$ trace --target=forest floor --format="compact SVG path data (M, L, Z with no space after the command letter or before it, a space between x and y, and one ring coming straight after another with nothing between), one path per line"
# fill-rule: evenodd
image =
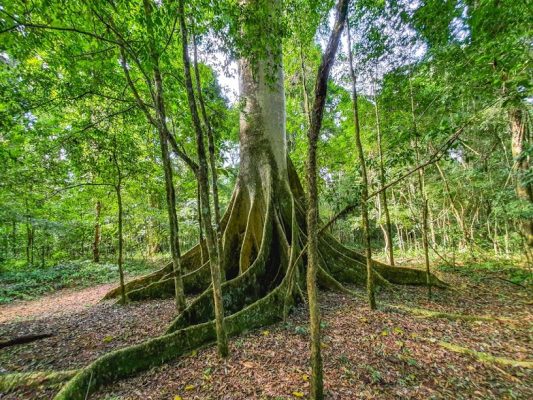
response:
M493 275L486 279L473 279L469 274L439 273L455 290L435 290L433 299L428 301L426 288L400 287L379 292L380 311L370 312L363 298L328 292L321 294L321 307L323 315L323 352L326 399L533 399L533 367L505 365L504 360L533 361L533 296L530 290ZM300 305L286 321L230 339L230 357L220 361L213 347L204 348L175 361L104 388L93 397L99 399L184 399L284 399L307 398L309 387L307 312L305 305ZM0 306L0 339L31 333L51 332L55 336L28 344L0 349L0 373L43 370L75 369L83 366L102 354L162 333L174 315L172 300L150 301L123 306L98 301L110 285L103 285L75 292L61 291L36 301ZM52 397L58 389L38 388L0 394L0 399L43 399ZM496 317L491 320L475 320L436 318L421 314L413 309ZM466 348L480 353L461 354L459 348ZM407 310L389 306L412 307Z

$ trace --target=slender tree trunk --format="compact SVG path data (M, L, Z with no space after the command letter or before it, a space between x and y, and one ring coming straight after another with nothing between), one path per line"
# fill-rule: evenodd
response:
M516 193L518 198L530 204L533 203L533 184L526 179L523 175L529 171L530 167L530 158L524 152L531 139L526 118L527 114L521 109L516 108L509 112L509 116L511 129L512 143L511 148L518 176L516 180ZM521 222L521 230L530 251L533 249L533 218L525 219Z
M451 193L448 181L445 175L443 170L440 166L438 162L436 162L435 165L443 181L447 196L448 196L453 214L461 230L462 236L461 244L460 244L463 249L467 248L470 242L469 232L468 231L464 217L464 210L459 211L456 202Z
M94 263L100 263L100 248L99 250L100 242L100 222L101 208L101 204L100 200L97 200L95 206L95 217L94 234L94 238L92 246L93 258Z
M197 185L197 216L199 227L199 239L201 255L202 265L207 261L207 258L205 253L205 249L203 243L204 242L203 227L201 205L200 191L199 182Z
M117 197L118 213L118 253L117 262L119 271L119 275L121 292L121 300L122 304L126 304L126 297L124 281L123 260L123 214L122 191L122 187L121 178L119 178L117 184L115 188Z
M300 63L301 77L301 81L303 96L303 103L306 120L308 127L310 126L311 120L310 106L307 89L307 80L306 75L304 58L303 53L302 44L300 43L299 47Z
M197 48L195 36L193 33L193 60L197 94L200 106L200 109L205 128L207 133L208 143L209 160L211 175L211 180L213 199L214 212L216 228L216 235L217 251L219 255L219 271L224 271L223 259L220 256L222 253L222 240L221 217L218 188L218 175L216 165L215 143L213 131L207 114L202 92L201 81L198 65L197 56ZM221 274L221 278L224 279L224 274Z
M29 203L27 199L25 199L26 219L26 238L27 236L26 245L26 260L28 266L32 265L33 261L33 256L32 252L33 244L33 234L34 230L31 221L30 213L29 208Z
M13 258L17 259L17 242L16 238L17 234L17 223L15 219L13 219L12 223L11 242L11 246Z
M179 21L181 30L182 50L187 97L195 131L198 157L198 172L197 176L200 189L200 199L202 216L208 251L212 279L218 352L221 357L226 357L228 354L228 346L224 320L224 309L221 285L221 273L218 249L219 247L216 233L213 229L209 198L209 189L207 159L205 149L203 133L197 109L190 68L190 62L188 52L187 33L187 29L185 21L184 0L179 0Z
M175 297L176 307L179 312L183 311L186 306L181 267L181 258L179 240L179 228L176 210L176 201L175 190L173 182L173 174L168 145L168 141L170 136L166 122L166 113L163 95L163 83L159 67L159 58L154 41L153 24L151 17L152 7L150 0L143 0L144 9L147 20L146 26L149 39L149 46L150 58L153 65L153 74L155 85L154 101L157 115L156 122L162 156L162 160L165 176L165 183L168 215L169 219L170 233L170 244L173 266L173 272L175 284Z
M372 255L369 220L368 209L368 178L365 158L361 138L358 107L358 97L356 85L356 75L354 70L351 43L351 39L349 26L348 25L346 31L348 46L348 56L351 79L355 137L360 166L360 172L362 180L361 209L364 237L364 241L367 269L367 294L370 307L373 311L376 307L374 284L374 278L372 268Z
M316 400L323 399L323 371L321 351L320 313L318 301L318 293L316 281L319 266L318 241L318 199L317 176L317 162L316 158L318 139L322 123L323 114L327 93L327 83L331 67L333 63L345 22L348 4L348 0L340 0L337 6L336 21L331 34L318 71L315 88L315 95L308 134L307 172L308 194L307 198L308 206L306 219L307 223L308 249L307 284L310 318L312 379L311 380L311 399Z
M505 224L505 234L504 239L505 251L506 257L508 257L510 253L509 238L509 234L508 223L506 219Z
M429 207L429 202L428 204L428 215L430 231L432 246L436 248L437 245L436 240L435 224L433 215L431 207Z
M424 168L420 168L418 171L419 192L421 197L422 203L422 237L424 256L426 275L427 280L426 280L428 291L428 298L431 299L432 295L429 254L428 237L428 200L425 187ZM417 165L420 164L420 154L415 110L413 93L411 79L409 79L411 105L412 119L414 138L416 161Z
M394 258L394 251L392 237L392 225L391 223L386 190L382 190L380 194L381 202L383 206L383 211L385 218L385 227L384 231L386 252L389 264L393 266L395 265ZM381 187L385 186L386 181L384 163L380 122L378 101L375 84L373 81L374 105L376 120L376 128L378 145L380 182Z
M120 288L121 298L121 303L124 304L126 303L126 295L124 278L123 263L123 212L122 189L122 175L120 165L117 158L116 137L115 138L113 153L113 162L114 162L117 175L117 180L115 188L117 199L118 213L117 217L118 223L118 252L117 261L119 273Z
M30 248L31 260L30 264L32 265L34 264L35 254L35 227L33 224L31 227L31 241Z

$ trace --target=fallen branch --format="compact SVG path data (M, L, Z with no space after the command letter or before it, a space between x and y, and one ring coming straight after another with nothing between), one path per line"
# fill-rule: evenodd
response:
M43 334L34 334L17 337L9 340L4 341L0 341L0 349L3 348L17 345L22 344L24 344L39 340L53 336L53 334L51 333L45 333Z

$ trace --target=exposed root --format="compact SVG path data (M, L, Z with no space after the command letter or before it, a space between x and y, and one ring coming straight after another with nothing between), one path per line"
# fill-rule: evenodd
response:
M245 272L233 279L222 283L222 290L225 313L228 315L236 312L266 294L268 278L268 271L266 267L273 263L269 263L271 255L273 235L272 224L264 224L264 231L262 235L262 241L258 255L251 266ZM209 288L196 299L193 302L188 308L173 321L166 333L170 333L190 325L211 321L214 317L214 312L212 288ZM270 206L267 215L267 220L270 220L271 210Z
M533 361L527 360L526 361L509 359L507 358L494 356L487 353L477 351L464 347L453 344L448 342L435 340L436 339L428 339L424 338L424 340L434 343L436 343L442 347L454 352L468 355L474 357L478 361L489 364L497 364L505 366L516 367L524 368L529 369L533 368Z
M317 276L320 286L333 291L346 294L355 297L362 297L361 295L347 288L338 281L321 267L319 267Z
M512 323L517 321L511 319L505 318L488 316L472 315L452 313L448 313L418 308L410 307L399 305L385 304L386 307L397 310L401 310L407 312L415 314L420 318L439 318L446 319L452 321L460 320L467 321L499 322L503 322Z
M135 279L125 284L126 293L132 292L144 288L149 285L160 281L172 273L172 263L167 263L164 267L152 273ZM202 243L203 244L198 244L185 253L182 257L182 269L185 273L184 277L190 273L196 270L201 263L201 247L206 245ZM121 290L120 286L111 290L104 296L103 300L111 299L120 296Z
M175 295L174 284L174 280L171 272L159 280L134 290L127 291L126 296L129 301L138 301L150 299L155 299L170 298ZM203 265L194 271L187 274L183 275L183 281L185 293L190 294L200 293L208 287L211 281L210 274L209 263L207 262Z
M425 271L416 269L401 267L393 267L380 264L376 264L374 267L376 271L382 275L382 277L391 283L400 285L423 286L427 286L426 273ZM432 287L436 287L446 289L450 286L434 275L430 273L430 283Z
M277 172L268 170L268 161L263 160L265 165L258 165L257 176L251 177L252 171L247 171L243 178L245 183L238 182L222 222L222 257L226 281L222 285L227 335L236 335L250 329L264 326L285 318L298 298L305 299L302 289L305 285L305 256L306 231L303 189L289 160L289 184L277 178ZM152 367L216 341L212 292L208 264L201 266L201 254L199 245L183 256L184 271L192 271L183 276L186 294L202 292L172 323L165 335L151 340L104 355L82 370L61 390L56 399L82 399L101 385ZM354 292L345 287L343 283L365 284L366 278L366 260L363 256L343 246L330 235L321 232L319 242L320 259L319 284L326 288L357 296ZM154 273L127 284L127 295L130 300L169 297L174 294L171 264ZM374 261L376 280L382 285L393 283L419 285L426 285L426 272L405 268L391 267ZM432 275L432 286L443 287L447 286ZM106 297L116 296L118 289L109 293Z
M30 388L44 386L52 386L60 384L74 377L79 370L66 370L64 371L49 371L29 372L5 374L0 375L0 393L8 393L19 388Z
M54 400L83 400L87 393L92 393L104 384L156 366L196 349L202 346L215 341L216 337L214 320L206 323L191 326L163 336L149 340L140 344L111 352L101 357L79 372L68 382L56 396ZM254 329L281 320L287 286L286 279L281 284L261 299L240 311L226 318L225 322L228 335L234 336L250 329Z
M126 292L128 292L142 288L150 284L158 281L172 271L172 263L168 263L166 266L150 274L140 277L129 282L124 285ZM120 286L109 291L103 298L103 300L106 300L118 297L120 294L121 289Z

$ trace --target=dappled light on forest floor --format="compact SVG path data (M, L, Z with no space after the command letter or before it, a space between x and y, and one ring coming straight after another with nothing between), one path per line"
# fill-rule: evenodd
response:
M442 346L442 342L494 357L524 362L530 361L533 348L529 337L533 316L527 305L532 301L528 292L499 280L472 282L467 277L445 274L444 278L459 290L437 290L433 301L427 301L425 288L409 287L378 293L381 308L371 313L363 300L331 292L321 292L326 399L376 398L457 398L458 393L464 398L531 398L533 391L530 383L533 376L533 369L510 366L479 359L471 354L462 354ZM172 399L179 395L183 399L288 399L308 396L309 386L307 309L302 303L286 321L233 338L230 342L230 356L224 361L219 360L214 347L204 348L172 362L103 388L94 397L100 399ZM5 372L72 369L84 366L99 355L162 333L174 314L172 300L133 303L125 307L104 303L96 304L85 310L33 320L5 323L1 326L4 333L10 335L47 328L55 332L57 336L26 345L3 350L0 354L0 363ZM454 314L499 317L493 321L438 318L428 318L401 308L392 309L387 305L408 306L414 309ZM3 399L38 399L50 397L56 392L56 388L43 390L30 389L4 395ZM483 290L469 290L474 285Z

